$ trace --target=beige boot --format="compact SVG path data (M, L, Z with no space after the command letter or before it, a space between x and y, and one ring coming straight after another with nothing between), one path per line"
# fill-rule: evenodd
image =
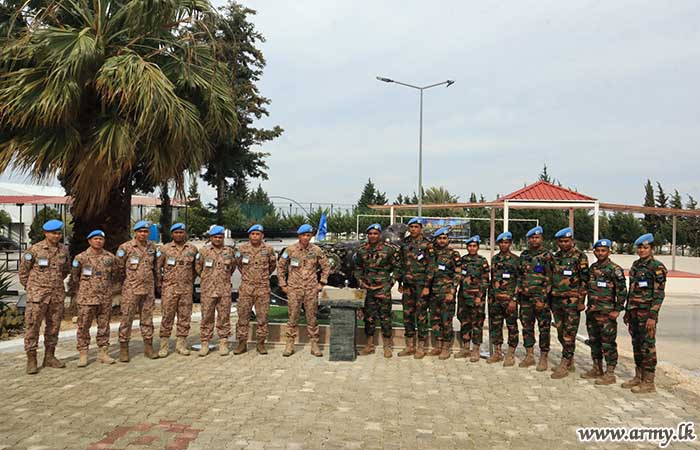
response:
M486 362L490 364L491 364L503 361L502 347L500 344L496 344L495 346L494 344L494 348L493 355L492 353Z
M654 381L655 377L655 372L644 371L641 383L638 385L631 388L631 392L637 394L652 393L656 392Z
M575 361L573 357L572 357L570 361L569 368L569 372L575 372Z
M116 360L110 357L108 353L109 346L105 345L99 347L99 352L97 357L97 361L98 361L105 364L113 364L117 361Z
M367 336L366 338L367 340L365 345L360 351L358 354L361 356L364 356L369 355L375 353L375 347L373 341L373 336Z
M283 357L288 357L294 354L295 353L294 344L294 340L292 339L288 339L285 348L283 352Z
M461 359L466 358L469 356L470 352L470 342L464 342L462 347L460 349L454 356L455 359Z
M265 346L265 338L258 338L256 346L256 350L258 354L263 355L267 355L268 353Z
M472 346L472 350L470 355L469 362L474 363L478 363L480 359L480 344L473 344Z
M128 342L124 343L125 342L120 342L120 349L119 358L120 362L128 363L130 361L129 354L129 346Z
M553 379L560 379L568 376L569 372L569 366L571 359L562 357L561 361L550 376Z
M602 366L602 360L596 359L598 360L593 360L593 367L588 371L580 375L582 379L597 379L603 375Z
M144 356L149 359L157 359L158 357L153 348L152 341L153 340L147 339L149 340L144 339Z
M534 354L534 349L535 348L531 347L530 348L526 348L526 357L519 363L519 367L522 368L526 368L535 365Z
M446 360L450 358L451 354L452 341L443 341L440 356L439 354L438 359L442 360Z
M511 347L509 346L505 357L503 367L510 367L515 365L515 347Z
M169 352L169 338L160 337L159 346L158 357L160 358L164 358L168 356Z
M425 357L426 356L425 349L425 339L418 338L417 343L417 345L414 356L414 359L421 359Z
M234 350L234 355L239 355L244 353L247 352L247 343L245 338L243 337L239 337L236 348Z
M595 385L610 385L616 383L616 378L614 373L615 371L615 366L608 365L605 374L600 378L595 381Z
M392 358L393 354L393 341L392 337L383 337L383 354L384 358Z
M406 347L401 351L398 354L399 357L410 356L415 354L416 348L415 350L416 339L415 337L405 338L406 343Z
M439 356L442 352L442 347L443 343L442 340L438 340L432 350L427 353L428 356Z
M88 351L86 350L81 350L79 353L79 361L77 365L77 367L82 368L86 367L88 364Z
M536 370L539 371L546 371L548 367L548 352L541 351L539 360L537 364Z
M635 370L635 376L631 379L621 384L621 387L626 388L631 388L637 386L641 383L643 375L643 371L641 367L636 367Z
M176 350L178 354L185 356L189 356L190 354L190 350L188 349L187 342L185 337L177 337L176 344Z
M203 340L200 345L202 345L198 354L200 357L204 357L208 355L210 350L209 347L209 341L205 340Z
M59 360L55 356L55 348L46 348L45 350L44 359L42 365L43 367L58 368L66 368L65 363Z
M229 343L228 338L220 338L219 345L219 355L222 356L228 356L230 352L229 347Z
M29 374L34 374L38 373L37 358L36 350L32 350L34 351L28 351L27 354L27 362L26 373Z
M324 355L323 354L320 349L319 345L317 341L312 341L310 347L310 353L314 356L318 357L322 357Z

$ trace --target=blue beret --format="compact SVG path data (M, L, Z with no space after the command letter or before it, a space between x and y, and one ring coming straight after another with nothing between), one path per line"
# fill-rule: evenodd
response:
M145 228L149 228L150 224L149 222L145 220L141 220L141 221L136 222L133 228L134 231Z
M507 231L498 235L496 239L496 243L497 243L503 240L511 240L512 242L512 233L508 231Z
M313 233L313 227L309 224L304 224L300 226L297 231L297 234Z
M105 238L105 233L101 230L97 229L95 230L94 230L87 235L87 239L92 239L90 238L97 236Z
M634 243L635 246L639 246L653 243L654 242L654 238L653 234L649 233L645 234L644 234L637 238L637 239Z
M52 219L43 224L43 230L48 232L55 231L60 231L63 227L63 222L59 220L55 219Z
M539 234L543 234L543 228L540 226L536 226L528 231L526 235L528 238L534 235Z
M593 248L602 247L606 247L611 248L611 241L608 239L599 239L594 243Z
M414 217L407 222L407 225L417 224L422 226L423 225L420 217Z
M185 224L179 222L174 224L170 227L170 232L172 232L178 230L183 230L183 232L186 228Z
M555 234L555 238L559 239L560 238L569 238L573 237L573 230L569 227L567 227L560 230Z
M209 236L222 235L224 234L225 228L222 226L218 225L214 225L209 231Z
M449 228L447 227L443 227L437 230L433 233L433 237L437 237L443 234L446 234L446 236L449 232Z
M253 224L247 231L248 235L249 234L252 232L257 231L262 233L264 230L263 226L259 224Z
M479 235L476 235L472 236L468 239L467 239L465 243L468 244L473 243L477 243L477 244L481 243L481 239Z
M366 232L369 232L371 229L375 229L380 232L382 231L382 228L380 224L378 223L373 223L366 228Z

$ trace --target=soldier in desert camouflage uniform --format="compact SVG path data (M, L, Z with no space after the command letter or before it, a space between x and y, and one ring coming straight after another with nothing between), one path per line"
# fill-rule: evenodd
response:
M490 337L494 347L494 353L486 362L493 363L500 361L502 357L501 346L503 342L503 323L505 320L508 331L508 350L504 360L504 367L509 367L515 364L515 353L518 343L518 315L516 286L519 274L519 258L509 251L512 241L512 234L508 232L503 232L495 239L501 251L493 256L491 264L491 291L489 295Z
M483 338L483 325L485 318L485 311L487 300L487 294L489 286L489 265L487 259L478 254L479 246L481 240L479 234L469 238L466 242L468 253L461 258L461 278L458 311L458 318L460 322L460 335L463 345L462 350L456 354L454 358L464 358L469 354L470 341L472 346L469 362L479 362L480 348Z

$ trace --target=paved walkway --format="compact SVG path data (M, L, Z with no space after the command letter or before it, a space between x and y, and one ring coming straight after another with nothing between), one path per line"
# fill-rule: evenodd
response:
M31 377L24 374L24 353L0 353L0 449L294 449L317 448L396 449L535 448L542 449L587 448L577 441L575 430L578 426L673 426L684 421L700 422L700 401L660 376L658 394L639 396L617 386L598 387L576 376L557 381L533 370L467 363L463 360L393 358L387 361L378 354L358 359L355 363L331 363L325 358L313 358L305 347L290 358L281 357L282 347L273 347L269 356L258 356L253 350L242 356L220 357L216 352L205 358L172 355L162 360L147 360L142 357L139 334L131 344L136 353L131 363L106 366L94 362L85 369L78 369L74 341L64 340L60 345L59 356L69 359L66 370L46 369ZM604 444L598 448L656 448L655 444ZM577 359L578 368L589 368L585 347ZM700 443L691 444L672 443L671 448L700 448ZM630 373L627 360L622 378Z

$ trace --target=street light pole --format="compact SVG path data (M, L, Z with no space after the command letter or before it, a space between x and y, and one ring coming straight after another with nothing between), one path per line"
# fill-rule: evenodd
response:
M422 217L422 202L423 198L422 181L422 164L423 142L423 91L435 87L443 85L450 86L456 81L452 80L448 80L430 85L424 86L417 86L387 78L378 76L376 79L383 82L397 84L419 90L420 94L419 132L419 152L418 195L418 216Z

